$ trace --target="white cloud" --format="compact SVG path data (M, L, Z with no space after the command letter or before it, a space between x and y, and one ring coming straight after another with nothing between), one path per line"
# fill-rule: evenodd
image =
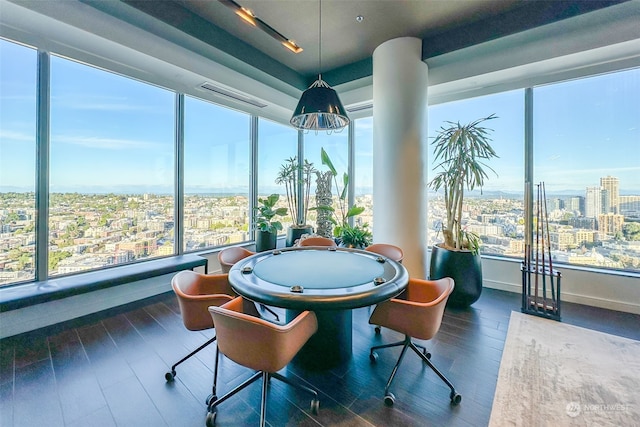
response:
M35 134L32 134L24 132L15 131L4 129L0 129L0 142L23 141L35 142Z
M128 139L108 138L92 137L72 136L61 135L51 137L53 143L63 143L93 148L114 150L131 149L138 149L151 148L155 146L153 142L138 140Z

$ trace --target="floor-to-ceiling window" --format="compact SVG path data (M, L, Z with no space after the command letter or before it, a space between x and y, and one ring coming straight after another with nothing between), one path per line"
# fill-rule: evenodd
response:
M36 179L36 119L37 53L34 49L0 39L0 285L35 279L35 231L36 209L35 199Z
M355 196L354 201L357 206L364 208L364 211L358 216L358 220L364 224L368 224L370 230L373 230L373 172L373 117L368 117L355 120L353 125L354 127L354 168L353 175Z
M35 228L37 184L36 177L37 51L5 40L0 41L0 87L2 91L0 123L0 284L34 280L36 244L48 247L50 277L176 253L174 222L175 202L175 92L66 59L51 54L49 178L49 238L37 243ZM638 181L640 73L637 69L533 88L534 159L536 182L545 181L551 225L551 242L556 262L636 272L640 270L640 185ZM257 175L257 195L285 192L274 181L279 167L286 159L297 155L298 131L286 126L187 96L184 103L184 177L184 205L176 208L184 217L183 251L196 251L249 240L251 179ZM482 193L469 193L464 224L483 238L482 253L521 258L524 241L524 91L518 90L429 107L430 138L446 120L466 122L494 113L499 117L489 123L499 159L491 160L497 176L490 176ZM319 152L324 148L340 175L349 171L349 155L353 153L351 176L356 204L365 208L358 221L372 224L371 118L354 120L351 130L331 134L310 132L304 135L304 158L325 172ZM442 206L439 194L429 193L429 243L437 242ZM258 122L256 171L250 157L252 128ZM315 212L310 212L310 223L315 223ZM311 203L314 207L314 181Z
M285 125L261 118L258 122L257 161L257 191L258 197L263 198L275 193L280 196L276 207L287 207L287 204L284 185L276 184L276 179L281 165L289 158L296 157L298 152L298 131L289 125ZM292 223L290 212L287 216L278 218L285 229Z
M174 93L148 84L60 57L52 55L50 79L50 149L49 260L48 270L50 277L131 262L137 260L173 254L174 202Z
M185 97L184 130L184 177L185 197L184 207L185 251L191 251L250 240L249 232L250 218L249 206L250 164L250 116L246 114L191 97Z
M492 146L499 157L489 161L486 169L488 173L484 188L465 193L465 203L463 209L463 227L468 231L475 232L482 240L481 253L521 257L524 253L524 99L524 91L518 90L432 106L429 108L428 133L430 144L440 128L449 126L451 122L464 124L495 114L497 118L484 122L482 126L491 129ZM442 241L441 228L446 217L443 195L429 191L428 204L428 239L429 245ZM429 165L428 179L431 180L435 174L434 154L431 144L429 150Z
M544 183L552 259L565 264L640 271L640 68L538 87L533 89L534 169L535 184Z

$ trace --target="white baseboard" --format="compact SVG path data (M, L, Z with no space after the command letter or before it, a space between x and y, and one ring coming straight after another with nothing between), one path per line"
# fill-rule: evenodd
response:
M601 298L573 293L561 292L561 301L569 302L608 309L618 311L636 314L640 314L640 304ZM520 284L516 284L484 279L483 284L484 287L506 291L521 294L522 289Z

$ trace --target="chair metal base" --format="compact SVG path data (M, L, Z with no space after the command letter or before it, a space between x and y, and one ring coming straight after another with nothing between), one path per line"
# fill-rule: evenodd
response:
M311 402L311 411L315 416L318 412L319 408L318 392L310 387L294 382L278 373L273 373L258 371L249 378L219 399L210 402L208 406L208 413L206 419L206 427L213 427L215 424L215 420L217 412L216 407L254 382L262 377L262 392L261 401L260 424L261 427L265 426L266 414L266 407L267 393L270 379L275 378L289 385L312 394L313 398Z
M172 382L177 374L176 367L193 356L206 347L216 341L216 336L210 339L194 350L174 364L171 368L171 371L165 374L165 380L168 382ZM219 352L218 348L216 348L216 351L214 367L214 376L211 394L207 398L205 402L208 406L211 400L212 401L216 399L216 392L218 372Z
M393 343L375 346L370 348L370 360L375 363L378 357L374 350L399 346L403 346L401 353L394 367L385 387L385 403L390 407L395 401L395 397L389 390L400 364L404 357L408 348L410 348L430 367L451 390L450 395L451 404L456 405L461 402L462 396L456 392L455 388L451 382L440 372L430 360L431 354L427 352L426 347L413 343L410 336L405 336L404 340Z

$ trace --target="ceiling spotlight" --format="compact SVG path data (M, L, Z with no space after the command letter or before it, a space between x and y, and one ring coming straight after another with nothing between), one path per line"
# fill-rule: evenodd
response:
M242 19L253 26L256 26L255 15L249 9L242 7L241 7L234 12Z
M364 21L364 17L363 15L360 15L356 16L356 20L359 24L360 23Z

